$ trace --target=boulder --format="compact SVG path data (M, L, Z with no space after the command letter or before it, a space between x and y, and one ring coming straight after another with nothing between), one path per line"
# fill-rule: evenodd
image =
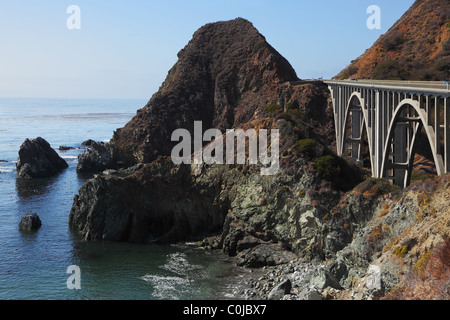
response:
M331 287L336 289L340 289L341 287L339 283L335 278L330 272L324 268L319 268L313 275L312 279L310 281L311 286L312 286L320 290L322 290L328 287Z
M59 146L59 150L61 151L65 151L75 149L74 147L66 146Z
M236 265L251 268L258 268L266 266L275 266L285 264L297 258L295 254L290 251L283 249L281 245L277 244L262 244L255 247L244 250L238 255Z
M285 295L290 294L292 288L292 284L290 280L288 278L286 281L282 282L273 289L272 290L269 294L268 296L268 300L281 300Z
M92 146L93 143L94 145L95 141L91 139L89 139L84 141L81 143L81 145L86 146Z
M89 141L89 146L83 153L79 155L78 159L77 172L92 173L101 172L107 169L116 169L116 163L113 157L113 151L110 144L106 143L100 143L93 141Z
M321 293L314 288L304 288L299 294L299 300L310 301L316 301L325 300L325 299Z
M57 174L68 167L67 162L61 158L45 139L40 137L30 140L27 138L20 148L19 153L18 161L16 165L18 178L47 178Z
M27 231L29 232L38 230L42 225L41 221L39 217L36 213L29 213L22 218L20 223L19 224L19 230L22 231Z

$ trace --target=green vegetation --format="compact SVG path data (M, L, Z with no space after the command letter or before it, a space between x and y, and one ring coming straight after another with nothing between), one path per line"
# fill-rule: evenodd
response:
M382 178L373 178L371 179L375 181L375 184L373 188L376 193L382 195L393 193L400 191L401 191L401 187L398 186L393 184L390 184L386 179Z
M388 51L395 50L404 43L404 40L401 33L400 32L396 32L389 37L385 38L382 44L384 49L384 50Z
M415 271L420 275L423 273L426 268L426 267L431 259L432 255L432 250L430 250L422 256L414 266L413 269Z
M398 247L393 250L393 254L399 257L403 258L409 250L409 246L407 245L402 246Z
M375 79L401 79L402 77L398 63L394 60L388 60L384 62L379 64L374 70L373 75Z
M286 104L286 108L289 112L289 110L293 110L298 108L298 103L295 101L296 102L290 101Z
M267 106L264 110L265 113L277 113L282 111L282 107L279 105L275 103L270 104L268 107Z
M330 155L325 155L327 156L324 156L314 160L314 165L317 172L323 177L327 179L332 179L340 173L340 167L338 163L336 158Z
M448 71L450 68L450 56L448 56L438 59L434 65L434 68L438 71Z
M291 123L295 125L300 121L304 121L305 117L304 113L303 113L298 109L288 109L286 112L279 116L281 117L278 118L282 118Z
M430 176L421 172L422 171L414 170L411 175L411 182L420 181L424 181L431 177Z
M301 139L296 142L296 146L297 146L299 152L310 157L314 157L315 153L316 155L316 150L318 146L318 142L316 140L312 139Z
M443 46L444 54L450 54L450 39L449 39L445 42L444 42L442 46Z
M391 184L388 180L381 178L368 178L354 189L355 191L363 196L367 199L371 199L377 195L394 194L398 193L402 190L399 186Z

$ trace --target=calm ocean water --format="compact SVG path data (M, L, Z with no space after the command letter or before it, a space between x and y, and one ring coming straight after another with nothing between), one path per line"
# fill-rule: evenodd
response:
M83 100L51 99L0 99L0 300L65 300L78 299L135 300L214 299L239 298L232 295L232 289L245 277L245 271L235 268L225 256L217 252L206 251L189 244L180 244L168 246L144 245L82 241L68 230L68 217L74 196L85 180L76 173L77 157L82 151L80 143L85 140L106 141L112 137L114 130L124 126L147 101L141 100ZM21 181L15 179L15 166L20 146L26 138L44 137L55 149L62 145L77 148L59 153L69 163L69 168L56 177L49 179ZM22 234L18 229L19 220L30 211L40 215L43 225L36 234ZM67 268L73 264L81 268L81 290L71 290L67 288Z

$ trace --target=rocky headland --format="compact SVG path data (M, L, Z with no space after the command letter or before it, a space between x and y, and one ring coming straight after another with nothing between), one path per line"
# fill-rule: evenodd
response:
M406 190L401 190L385 181L368 178L367 170L335 156L333 114L327 87L322 82L309 82L300 80L291 66L265 39L248 20L240 19L209 24L197 30L189 44L178 54L179 60L171 70L161 88L125 127L116 131L111 142L104 144L93 143L79 158L78 171L98 173L83 186L75 197L69 220L70 228L87 240L141 242L163 242L194 241L211 250L221 250L235 259L237 265L249 268L267 268L267 274L248 282L248 288L239 293L250 299L334 299L425 298L448 297L449 229L448 194L449 176L417 182ZM280 168L275 175L262 176L259 165L184 164L175 165L170 157L175 142L171 141L172 131L182 128L194 135L194 121L202 121L204 129L216 128L223 132L228 129L280 130Z

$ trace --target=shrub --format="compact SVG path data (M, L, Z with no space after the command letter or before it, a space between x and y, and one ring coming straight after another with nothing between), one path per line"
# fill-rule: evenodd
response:
M439 259L442 264L448 268L450 268L450 238L446 238L443 245L442 246L439 251L438 256Z
M272 104L271 104L264 109L264 112L267 113L275 113L280 112L282 108L281 107L281 106L275 103L274 103Z
M428 175L418 170L413 170L411 176L411 182L420 181L424 181L428 179L429 177Z
M349 77L355 75L358 71L358 67L357 67L353 65L352 64L349 68L348 66L347 72L349 76Z
M390 51L395 49L404 43L404 40L402 34L399 32L395 32L391 37L387 38L383 41L383 47L386 51Z
M286 105L286 109L289 110L295 109L298 108L298 103L295 101L289 101Z
M298 125L299 121L304 121L305 117L304 113L302 112L298 109L289 109L284 113L280 114L278 117L278 119L284 119L288 122L294 125Z
M450 39L449 39L445 42L444 42L442 46L443 46L444 54L446 54L450 53Z
M374 75L373 73L374 78L379 79L386 79L399 78L398 65L396 61L392 60L388 60L384 62L377 65L377 66L374 70Z
M318 147L318 143L316 140L312 139L301 139L296 142L296 145L299 152L310 157L314 157L314 156L316 152L316 148Z
M450 56L446 56L436 61L434 65L434 69L438 71L448 71L450 68Z
M338 175L340 171L340 167L335 157L328 155L327 155L314 160L314 165L317 172L323 177L327 179L330 179Z
M422 256L414 266L413 269L419 275L421 275L424 271L430 260L432 255L432 251L428 251L427 253Z
M409 246L407 245L402 246L398 247L393 250L393 254L402 258L405 256L409 249Z

